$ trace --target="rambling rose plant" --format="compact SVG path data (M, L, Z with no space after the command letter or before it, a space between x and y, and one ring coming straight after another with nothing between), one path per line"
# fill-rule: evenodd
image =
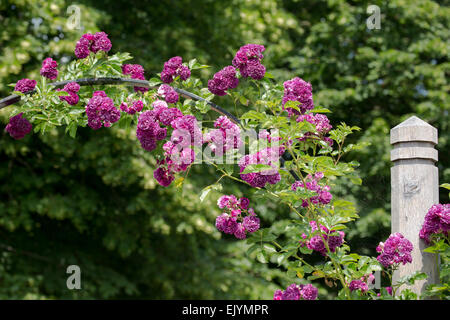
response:
M237 51L229 66L220 67L205 86L195 75L196 70L208 67L193 60L184 63L181 56L172 57L165 62L159 75L150 79L147 86L142 87L134 83L132 90L125 86L98 87L104 77L126 78L145 81L145 70L141 65L124 63L132 58L128 53L108 54L113 46L106 33L84 34L74 47L76 59L63 68L50 57L43 61L40 81L23 79L14 84L16 94L21 96L23 103L11 108L11 119L5 130L15 139L21 139L31 132L45 134L55 127L64 126L71 137L75 138L78 127L89 127L94 130L106 130L114 126L135 131L137 141L146 152L152 152L158 160L153 176L162 187L182 184L184 178L180 175L196 163L203 161L215 167L218 173L218 180L201 191L199 201L203 201L211 190L221 190L221 180L225 178L251 186L255 191L252 196L268 198L282 205L296 217L289 227L297 233L295 237L286 238L264 226L247 197L224 195L218 199L218 206L223 212L216 218L215 225L220 232L234 236L239 241L245 240L249 246L247 254L263 263L274 262L293 280L290 285L274 293L275 300L313 300L318 298L317 282L339 287L338 299L379 299L406 298L392 289L393 284L379 292L370 288L376 271L392 272L392 265L410 262L410 243L399 234L394 234L378 248L381 255L377 258L352 254L345 238L346 224L359 217L353 204L334 195L335 180L346 177L355 184L362 184L356 172L357 162L342 162L342 156L365 145L345 145L346 137L361 128L340 123L334 128L325 114L331 111L314 104L312 85L298 76L279 84L263 65L265 47L258 44L246 44ZM248 109L238 120L228 115L217 115L212 128L203 127L203 117L214 106L211 101L217 96L216 100L227 99ZM96 78L95 86L80 86L75 79ZM59 89L49 84L49 80L69 81ZM242 136L249 132L257 132L249 142ZM189 92L201 98L197 100L182 92ZM314 262L319 256L321 263Z
M440 280L440 284L429 285L425 294L427 296L438 297L444 300L448 300L450 297L450 242L449 234L450 228L450 203L445 204L435 204L429 209L426 215L421 229L419 235L428 246L424 251L430 253L439 254L441 262L439 268ZM450 183L440 185L443 187L450 190Z

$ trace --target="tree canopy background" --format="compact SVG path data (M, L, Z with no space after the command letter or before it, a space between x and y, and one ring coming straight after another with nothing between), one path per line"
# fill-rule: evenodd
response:
M310 1L242 0L220 1L209 0L149 1L84 1L2 0L0 6L0 96L7 96L13 89L7 85L26 77L37 79L41 61L48 56L57 59L62 69L72 58L76 41L86 32L106 31L113 44L112 52L131 52L135 62L144 65L148 79L161 71L163 62L178 54L186 61L193 58L213 67L202 72L205 81L225 65L229 65L235 52L244 44L255 43L266 45L264 65L281 82L298 76L312 83L315 104L332 109L331 119L334 125L342 121L363 129L351 142L366 141L371 145L348 156L360 163L361 187L343 180L333 191L355 202L361 217L347 233L346 239L357 253L374 254L376 245L390 234L390 190L389 129L412 115L416 115L439 129L439 170L441 183L450 181L449 152L449 30L450 10L448 1L356 1L326 0ZM227 182L221 192L212 192L203 202L199 201L200 189L215 181L214 171L206 165L192 167L180 190L173 186L164 189L153 180L154 156L140 148L134 133L115 129L95 131L85 127L74 140L57 129L45 136L32 135L20 141L15 141L2 131L0 137L0 299L71 298L230 299L271 299L274 290L292 282L273 264L263 264L246 255L245 242L222 236L214 228L215 217L220 213L215 203L220 194L249 195L257 213L262 217L264 227L271 226L273 233L282 234L290 210L251 197L252 189ZM78 264L82 271L82 290L67 290L65 268L71 264ZM374 4L381 8L381 29L367 29L367 7ZM80 7L82 28L70 29L67 24L70 14L66 10L71 3ZM322 285L318 294L321 298L333 296L333 290ZM233 111L227 98L215 98L218 104ZM3 126L7 123L7 110L2 109L0 115ZM444 203L447 196L444 191L440 198Z

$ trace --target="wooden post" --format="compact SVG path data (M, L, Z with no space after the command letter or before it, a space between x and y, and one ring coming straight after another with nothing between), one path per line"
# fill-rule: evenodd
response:
M412 252L412 263L400 266L399 270L394 273L393 282L418 270L429 275L427 280L416 281L415 285L409 287L412 291L419 295L423 292L428 284L439 284L438 257L434 254L422 252L426 247L425 242L419 238L419 232L424 221L425 216L431 206L439 202L438 187L439 189L438 170L434 163L438 161L438 152L434 147L438 141L438 130L417 117L413 116L390 130L390 142L392 146L391 157L393 164L391 171L391 223L392 233L399 232L412 242L414 248Z

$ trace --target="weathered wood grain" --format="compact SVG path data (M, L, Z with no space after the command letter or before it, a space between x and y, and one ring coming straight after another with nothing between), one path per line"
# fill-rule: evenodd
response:
M439 202L438 193L438 168L434 165L438 160L438 152L434 147L438 141L438 130L417 117L413 116L392 129L390 133L390 140L392 145L391 156L393 163L391 170L391 223L392 233L399 232L412 242L414 248L412 252L412 263L400 267L394 274L394 283L400 278L420 270L428 275L428 279L416 282L410 289L419 295L424 292L426 285L439 283L438 257L434 254L422 252L426 247L425 242L419 238L419 232L424 221L424 217L431 206Z

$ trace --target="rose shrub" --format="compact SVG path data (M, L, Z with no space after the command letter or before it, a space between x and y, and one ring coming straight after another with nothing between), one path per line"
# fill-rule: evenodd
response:
M24 138L32 129L36 133L46 134L55 126L65 126L68 134L75 139L78 127L89 127L95 130L105 130L113 125L125 128L136 127L136 137L143 149L158 156L158 166L152 174L161 186L180 185L193 164L202 161L215 167L219 175L217 181L200 192L199 201L203 201L211 190L221 190L221 180L225 178L254 187L252 202L259 197L271 199L291 212L294 218L287 228L294 237L284 237L283 232L274 233L263 227L248 198L225 195L218 199L218 207L224 211L215 221L217 229L240 240L247 239L248 254L263 263L272 262L287 272L293 283L283 291L278 290L273 294L276 300L313 300L318 298L318 289L311 282L316 281L338 289L338 299L397 299L416 298L410 291L395 292L402 283L410 283L423 278L423 274L415 274L377 292L369 287L374 278L373 272L382 271L390 278L397 265L411 262L411 243L400 234L393 234L377 248L381 255L377 258L352 253L345 240L346 224L358 218L355 205L332 194L336 179L347 178L355 184L362 184L356 170L359 164L355 161L343 163L342 156L364 146L356 144L345 146L346 137L361 128L340 123L334 129L326 115L330 110L314 105L312 86L306 80L296 77L281 84L277 83L263 65L265 47L257 44L245 44L236 53L230 65L221 68L205 86L194 76L196 70L208 67L193 60L183 64L183 57L175 56L165 62L161 73L148 81L148 87L134 86L133 92L124 86L96 88L78 85L75 79L86 78L118 77L145 80L145 71L140 65L124 63L132 58L127 52L108 55L112 45L105 32L86 34L75 45L75 59L62 71L54 59L46 58L42 65L40 82L28 79L20 80L15 86L15 93L21 96L23 104L11 108L11 119L6 129L14 139ZM215 105L210 101L216 97L226 95L249 109L237 121L232 117L215 115L213 127L209 128L206 116ZM48 79L69 81L63 88L56 88L48 83ZM428 223L423 234L428 236L435 228L433 223ZM195 99L179 90L185 90L200 97Z

